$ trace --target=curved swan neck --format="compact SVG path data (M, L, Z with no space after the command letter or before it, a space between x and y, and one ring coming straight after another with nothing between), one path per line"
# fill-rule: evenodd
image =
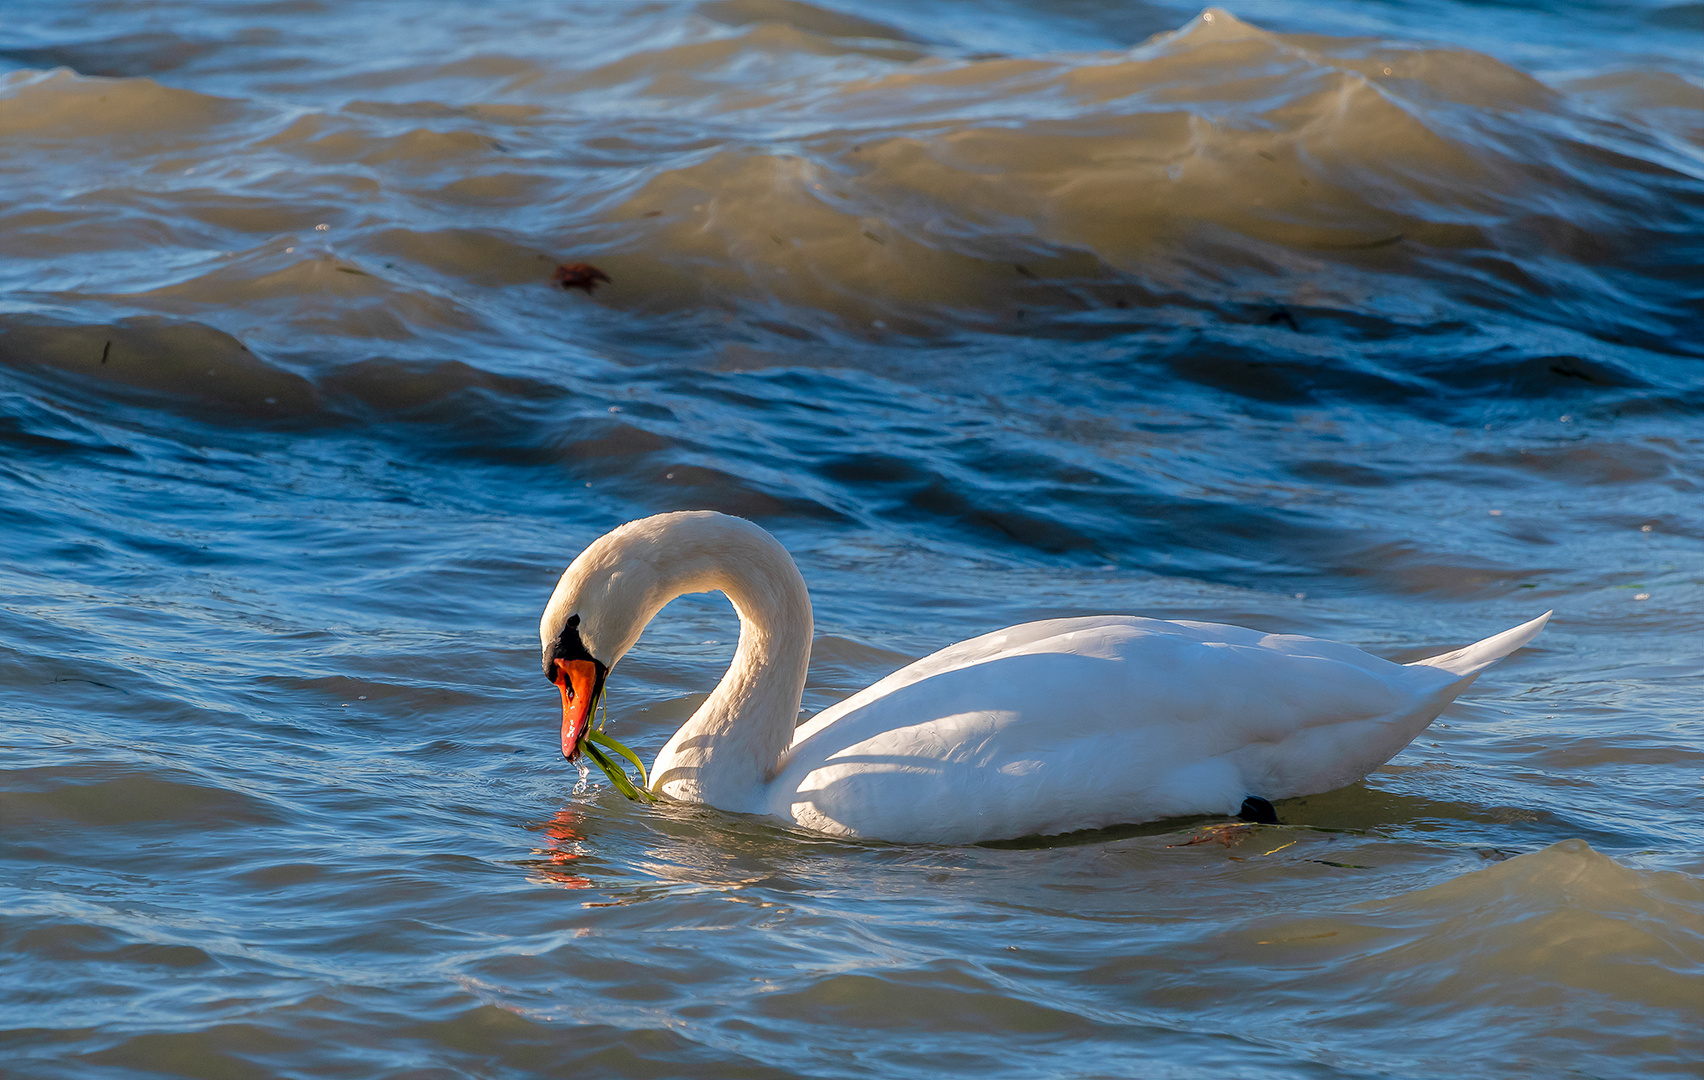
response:
M679 514L658 534L653 566L657 574L655 606L643 614L646 620L668 601L687 592L720 591L728 596L741 620L739 643L729 669L711 695L660 752L653 767L653 788L674 797L738 810L770 779L781 754L789 747L799 713L814 627L808 590L792 558L774 538L750 522L717 514Z

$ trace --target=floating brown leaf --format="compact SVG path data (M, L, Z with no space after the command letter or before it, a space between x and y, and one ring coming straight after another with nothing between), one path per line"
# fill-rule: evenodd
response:
M554 282L564 289L581 289L590 295L599 283L608 283L612 280L601 270L587 263L574 263L558 266L553 277Z

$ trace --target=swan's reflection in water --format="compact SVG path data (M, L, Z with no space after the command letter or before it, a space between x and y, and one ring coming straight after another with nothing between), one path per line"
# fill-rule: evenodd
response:
M763 909L787 907L787 900L809 881L821 881L823 849L853 853L885 849L885 845L838 840L765 819L727 814L700 806L666 803L635 810L613 795L613 806L582 802L577 792L575 799L562 805L548 820L530 822L526 829L543 841L511 864L526 870L529 883L559 888L592 891L597 895L581 898L587 908L622 907L696 894ZM617 865L608 861L611 851L630 853Z
M561 809L547 822L538 827L544 836L546 846L532 849L531 854L539 858L524 860L520 863L535 872L530 879L536 883L577 890L591 888L594 883L588 878L568 871L586 854L585 837L581 827L584 813L578 806L570 805Z
M659 817L634 823L577 801L564 805L549 820L530 826L543 836L543 846L531 848L528 858L516 860L534 883L575 890L599 889L608 894L608 902L586 904L593 907L620 906L687 892L736 891L768 880L775 873L766 861L753 868L750 832L771 840L763 852L770 856L790 854L790 848L777 848L766 827L737 822L732 825L716 822L716 812L696 807L668 807ZM622 870L600 873L597 882L587 875L596 869L608 871L599 858L600 850L636 839L629 831L635 824L644 829L648 858L639 860Z
M1073 895L1071 910L1083 914L1082 886L1101 879L1112 864L1140 877L1150 916L1170 911L1173 900L1190 907L1224 888L1227 904L1256 882L1285 879L1303 862L1346 871L1371 871L1401 852L1472 849L1483 859L1499 861L1510 853L1489 846L1485 828L1518 816L1586 834L1588 841L1625 844L1626 836L1590 829L1581 822L1521 808L1439 800L1355 784L1334 792L1280 803L1284 826L1232 832L1222 839L1250 839L1252 844L1189 842L1226 824L1222 818L1186 818L967 847L904 846L821 835L775 820L668 802L637 809L606 790L604 802L566 801L549 818L528 825L539 844L514 862L533 884L585 892L577 898L585 908L621 908L696 895L763 912L762 918L785 917L803 896L859 893L871 874L920 878L937 900L947 892L981 895L977 890L1002 890L1002 905L1052 911L1061 891ZM1394 824L1430 829L1435 822L1450 822L1452 841L1413 848L1385 832ZM1191 901L1177 894L1180 862L1191 868ZM1032 882L1026 891L1010 884L1014 873ZM1385 766L1395 776L1425 768Z

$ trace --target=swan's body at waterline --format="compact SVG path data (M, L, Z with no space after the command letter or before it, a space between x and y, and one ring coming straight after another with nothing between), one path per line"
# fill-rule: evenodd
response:
M1456 652L1401 666L1332 641L1205 623L1106 615L1028 623L958 643L903 668L796 727L813 632L808 592L790 556L769 534L750 522L711 512L688 512L631 521L593 543L566 569L540 623L546 676L564 688L563 753L576 754L605 676L662 606L684 592L726 592L742 619L739 646L726 677L657 755L651 774L652 789L671 798L777 817L826 833L913 842L967 843L1197 814L1235 814L1247 796L1273 800L1330 790L1356 781L1400 751L1485 668L1525 644L1543 628L1549 614Z

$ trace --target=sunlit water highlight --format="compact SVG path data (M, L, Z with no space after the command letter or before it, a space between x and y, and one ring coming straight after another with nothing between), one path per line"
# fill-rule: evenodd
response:
M1258 4L1234 13L1161 4L874 4L854 9L737 1L691 5L8 4L0 48L0 934L0 1071L9 1076L1694 1076L1704 1055L1704 760L1699 727L1704 555L1704 10L1697 5ZM533 627L557 573L583 544L630 516L691 506L752 516L795 551L817 607L809 712L945 643L1024 619L1119 610L1325 635L1408 661L1557 609L1554 623L1364 785L1279 806L1286 826L1223 830L1197 820L967 849L843 843L701 808L635 806L561 762ZM650 756L703 698L733 650L734 616L718 597L674 603L613 679L612 731ZM556 264L591 261L613 280L591 296L551 289Z

